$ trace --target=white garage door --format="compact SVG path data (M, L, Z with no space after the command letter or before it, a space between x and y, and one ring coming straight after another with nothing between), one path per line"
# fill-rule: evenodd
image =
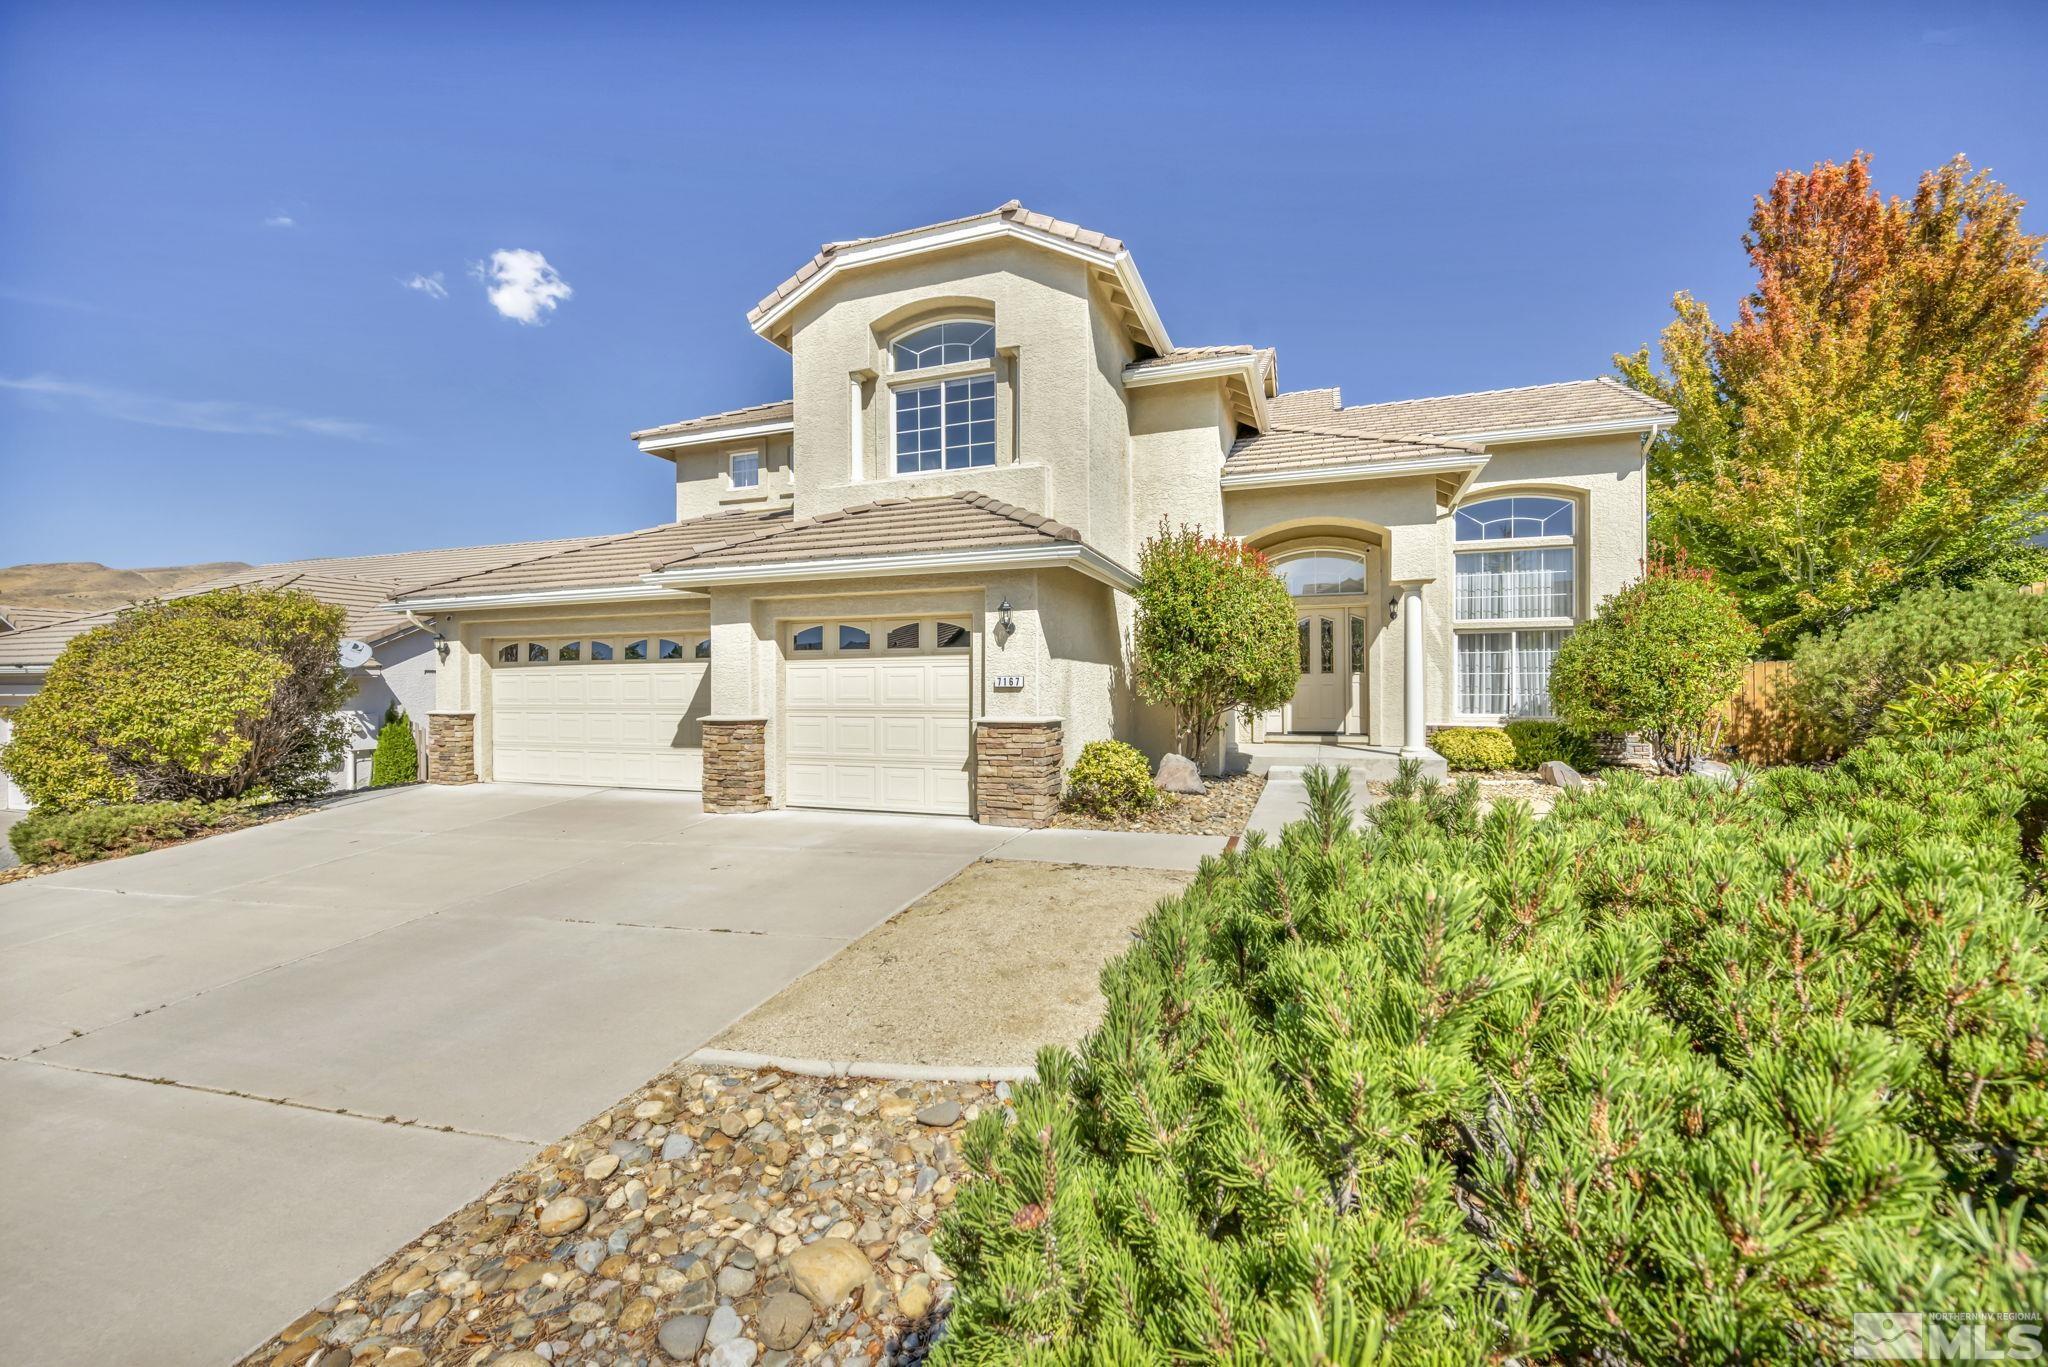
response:
M784 694L785 800L789 805L965 815L969 812L970 690L969 630L964 623L933 618L788 624L783 629L785 660Z
M700 719L708 709L708 638L649 632L593 638L524 638L491 643L493 776L500 781L694 790L702 786Z

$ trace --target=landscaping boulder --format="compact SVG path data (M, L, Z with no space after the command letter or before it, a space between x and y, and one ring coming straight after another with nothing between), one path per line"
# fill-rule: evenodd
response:
M1730 765L1710 759L1695 758L1688 767L1688 773L1692 776L1699 777L1724 787L1735 787L1736 777Z
M1544 761L1537 771L1538 781L1554 786L1564 791L1582 791L1591 787L1590 782L1566 762L1559 760Z
M821 1310L831 1310L855 1290L872 1280L872 1269L865 1254L851 1240L829 1237L798 1248L789 1255L786 1262L791 1282Z
M1195 761L1177 753L1168 753L1159 762L1155 775L1155 786L1163 792L1192 795L1199 795L1207 791Z

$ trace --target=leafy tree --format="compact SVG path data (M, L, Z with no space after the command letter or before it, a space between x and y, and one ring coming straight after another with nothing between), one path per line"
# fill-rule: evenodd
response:
M1549 682L1553 706L1566 727L1581 735L1642 734L1650 743L1662 768L1681 774L1693 758L1711 751L1718 733L1717 710L1735 693L1758 638L1731 596L1714 583L1712 573L1661 560L1651 564L1645 576L1604 602L1593 619L1569 635L1555 658Z
M372 787L384 787L414 782L418 776L418 758L417 741L409 718L394 702L388 706L378 736L372 763Z
M17 712L13 740L0 759L33 803L65 811L99 802L217 800L258 793L287 798L321 791L342 750L345 732L337 714L352 689L336 655L344 611L298 591L228 589L139 606L72 640L54 662L43 688Z
M1793 653L1792 678L1777 692L1777 708L1798 734L1803 749L1815 755L1836 755L1867 736L1879 723L1889 703L1943 665L1966 662L2003 662L2048 641L2048 597L1994 581L1966 588L1938 586L1914 590L1831 629L1801 640Z
M1758 278L1731 329L1716 325L1701 302L1681 292L1661 343L1664 372L1653 369L1648 348L1615 359L1627 382L1674 405L1679 417L1651 449L1653 536L1720 574L1778 654L1798 635L1848 616L1913 585L2036 575L2042 558L2025 544L2048 508L2048 328L2048 273L2039 238L2022 231L2019 199L1961 157L1923 176L1911 202L1883 199L1871 186L1867 156L1780 175L1754 208L1744 242Z
M1181 752L1199 761L1207 752L1225 712L1238 706L1262 711L1290 698L1297 681L1295 613L1285 585L1259 550L1185 526L1175 531L1162 524L1160 532L1141 552L1135 635L1137 688L1144 701L1173 708Z

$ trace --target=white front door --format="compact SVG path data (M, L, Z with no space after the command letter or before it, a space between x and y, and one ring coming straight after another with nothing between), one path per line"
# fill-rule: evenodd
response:
M1340 611L1309 612L1299 617L1297 625L1300 675L1292 702L1291 730L1300 733L1340 732L1348 710L1345 685L1347 675L1343 636L1345 616Z
M793 806L965 815L969 812L970 702L970 629L964 621L926 618L801 623L784 625L784 801Z
M493 642L488 652L493 664L491 714L493 777L499 781L686 790L701 789L701 718L708 709L708 655L703 636L672 631L667 637L657 632L612 633L594 639L537 637Z

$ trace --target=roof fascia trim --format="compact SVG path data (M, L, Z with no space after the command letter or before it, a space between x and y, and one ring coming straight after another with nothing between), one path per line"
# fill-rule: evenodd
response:
M463 595L445 595L429 597L411 597L383 604L385 608L398 611L455 611L502 607L560 605L600 605L617 602L670 600L679 596L674 588L657 588L644 581L635 584L543 590L529 590Z
M1329 465L1284 471L1250 471L1233 474L1226 469L1220 480L1224 488L1253 488L1352 482L1466 471L1476 472L1485 466L1488 458L1483 456L1457 455L1438 457L1421 457L1346 465Z
M1253 412L1257 429L1263 433L1270 428L1268 400L1260 372L1259 356L1251 354L1199 358L1153 366L1123 373L1125 389L1208 380L1227 382L1237 379L1243 386Z
M745 440L756 437L794 433L795 422L791 419L696 431L637 440L640 451L657 454L671 449Z
M764 563L672 568L642 577L645 584L681 587L738 583L772 582L846 575L896 576L980 569L1070 568L1127 593L1136 589L1137 575L1082 543L1061 543L1048 546L1026 545L966 551L909 552L886 555L846 556Z
M1639 417L1555 425L1475 431L1446 431L1435 435L1483 444L1558 439L1577 436L1633 433L1665 426L1672 420L1668 415L1646 414Z

